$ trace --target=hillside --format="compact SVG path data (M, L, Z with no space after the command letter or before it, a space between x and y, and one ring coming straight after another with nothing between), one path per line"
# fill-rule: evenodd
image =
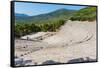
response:
M49 36L45 37L47 38L42 38L48 34L48 32L39 32L34 34L34 33L30 35L26 35L26 39L27 39L27 36L29 39L33 39L30 41L31 40L28 40L15 39L15 57L20 60L22 57L23 59L24 66L25 65L33 65L50 64L65 63L73 63L88 62L97 61L96 52L96 21L91 22L85 21L67 21L66 24L65 24L60 28L59 32L56 32L56 34ZM30 60L30 62L24 63L28 60ZM50 35L53 32L49 32ZM15 63L19 62L15 60ZM52 62L50 63L50 61L54 61ZM38 39L41 38L43 39ZM25 35L24 38L25 39ZM35 41L31 41L33 40ZM21 64L20 62L19 64ZM18 65L17 63L16 65Z
M15 36L18 37L29 34L35 32L42 32L40 31L47 32L48 31L53 32L58 31L59 27L64 24L66 20L70 18L76 11L74 10L60 9L49 13L37 15L35 16L18 16L20 17L16 16L15 19L16 23L15 24L15 28L16 26L15 31Z
M25 14L15 13L15 17L22 17L29 16Z
M73 21L75 20L84 21L92 21L96 20L96 7L88 7L81 9L77 11L75 10L61 9L59 9L55 11L49 13L37 15L35 16L22 16L18 18L18 16L14 18L16 18L15 22L16 20L15 27L16 27L15 30L15 35L16 37L20 37L25 35L30 34L34 32L42 32L40 31L47 32L55 32L59 31L59 27L60 27L65 24L65 21L69 20L69 19Z
M38 15L34 16L22 17L18 16L20 17L17 16L15 17L16 21L16 23L24 23L22 22L27 23L29 23L30 20L30 23L36 23L34 22L38 23L37 22L39 23L40 21L44 21L42 22L46 21L50 20L49 21L57 19L66 19L73 15L73 13L77 12L75 10L71 10L65 9L61 8L63 9L59 9L55 11L48 13Z
M96 7L88 7L81 9L74 14L71 18L71 20L73 20L74 21L75 20L84 21L88 20L86 21L92 21L96 19L96 9L97 11Z

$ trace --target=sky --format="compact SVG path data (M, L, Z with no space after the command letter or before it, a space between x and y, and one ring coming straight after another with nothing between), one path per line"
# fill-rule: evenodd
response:
M15 8L14 6L15 13L28 14L26 15L32 16L42 14L47 13L60 9L64 8L67 9L74 10L78 10L83 8L87 6L80 6L66 5L62 5L54 4L50 4L36 3L22 2L15 2Z

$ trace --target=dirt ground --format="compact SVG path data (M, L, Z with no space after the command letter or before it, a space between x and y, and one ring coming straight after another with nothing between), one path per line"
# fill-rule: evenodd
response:
M16 39L15 42L15 61L17 64L15 65L37 65L46 64L63 63L67 63L80 62L84 62L95 61L97 60L96 55L96 40L97 42L96 37L96 21L91 22L85 21L84 22L80 21L66 21L66 23L62 26L58 32L54 33L50 32L45 33L41 32L43 33L37 33L30 36L31 35L28 35L29 39L31 39L32 40L28 40ZM21 58L23 59L23 62L19 63L16 62L19 60L16 60L17 59L18 59ZM49 34L45 37L43 36L48 33ZM25 35L24 38L25 39ZM27 39L27 36L26 37ZM43 39L40 39L41 38Z

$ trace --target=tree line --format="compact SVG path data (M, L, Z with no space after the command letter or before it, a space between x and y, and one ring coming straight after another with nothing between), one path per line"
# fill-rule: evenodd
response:
M44 21L39 23L33 23L35 22L31 23L15 23L15 35L16 37L20 37L25 35L30 34L34 32L36 33L37 32L41 32L41 31L45 32L50 31L48 32L53 32L58 31L59 27L65 23L65 20L59 19L58 20L54 20L50 21L46 22L48 21Z

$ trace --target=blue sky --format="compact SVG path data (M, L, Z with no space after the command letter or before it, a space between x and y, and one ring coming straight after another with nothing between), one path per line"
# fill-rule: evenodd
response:
M50 4L36 3L20 2L15 2L15 13L27 14L28 15L32 16L41 14L46 13L48 13L54 11L58 9L65 8L65 9L78 10L87 6L76 6L68 5L64 5Z

